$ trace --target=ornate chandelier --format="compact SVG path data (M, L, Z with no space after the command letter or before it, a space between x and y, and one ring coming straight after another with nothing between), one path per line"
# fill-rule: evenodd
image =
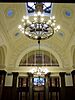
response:
M30 71L31 73L39 76L39 75L43 75L48 73L49 72L47 68L36 67L36 68L31 69Z
M45 16L43 13L43 4L41 3L36 3L35 7L36 9L34 15L29 17L27 16L23 16L22 20L22 24L18 26L19 30L24 34L26 35L24 36L28 36L28 37L33 39L40 40L46 39L50 37L61 28L60 27L59 25L56 25L56 21L55 16L49 17L51 16Z
M59 28L60 30L60 25L56 25L56 21L55 16L50 17L52 16L45 16L43 13L43 4L41 3L36 3L35 6L36 9L34 15L32 16L23 16L22 20L22 24L18 26L19 30L26 36L32 39L37 40L38 40L39 48L39 52L40 50L40 40L48 39L49 38L56 32L58 32ZM44 68L44 69L40 67L36 67L38 68L34 68L30 70L30 72L35 74L40 75L48 73L48 69Z

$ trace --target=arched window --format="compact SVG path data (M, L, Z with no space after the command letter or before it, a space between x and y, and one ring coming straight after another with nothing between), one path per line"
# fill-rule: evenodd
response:
M19 66L39 66L37 65L42 66L59 66L57 59L50 53L46 51L40 50L40 53L39 50L34 50L36 51L32 51L25 55L21 60Z

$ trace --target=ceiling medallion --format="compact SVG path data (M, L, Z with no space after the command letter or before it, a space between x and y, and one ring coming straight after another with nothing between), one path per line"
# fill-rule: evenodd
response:
M68 8L65 8L64 6L63 13L66 18L72 18L73 14L73 13L72 9Z
M12 9L7 9L7 11L6 12L8 17L12 17L14 14L14 10Z

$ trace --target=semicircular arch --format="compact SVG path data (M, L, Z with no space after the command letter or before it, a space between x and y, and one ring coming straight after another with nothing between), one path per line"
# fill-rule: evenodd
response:
M36 50L38 50L38 46L35 46L31 47L27 49L26 49L19 55L17 60L16 63L16 67L19 67L19 64L24 55L25 55L30 52ZM42 47L41 45L40 50L48 51L48 52L53 54L53 55L57 60L59 64L59 67L63 67L62 64L62 62L59 56L53 49L43 46Z

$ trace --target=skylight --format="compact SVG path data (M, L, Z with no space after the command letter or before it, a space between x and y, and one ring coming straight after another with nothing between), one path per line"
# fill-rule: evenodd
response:
M48 14L50 15L52 10L52 3L46 2L39 2L43 4L43 11L45 15ZM35 10L35 4L38 2L28 2L27 5L27 10L29 15L32 14L30 15L34 14Z

